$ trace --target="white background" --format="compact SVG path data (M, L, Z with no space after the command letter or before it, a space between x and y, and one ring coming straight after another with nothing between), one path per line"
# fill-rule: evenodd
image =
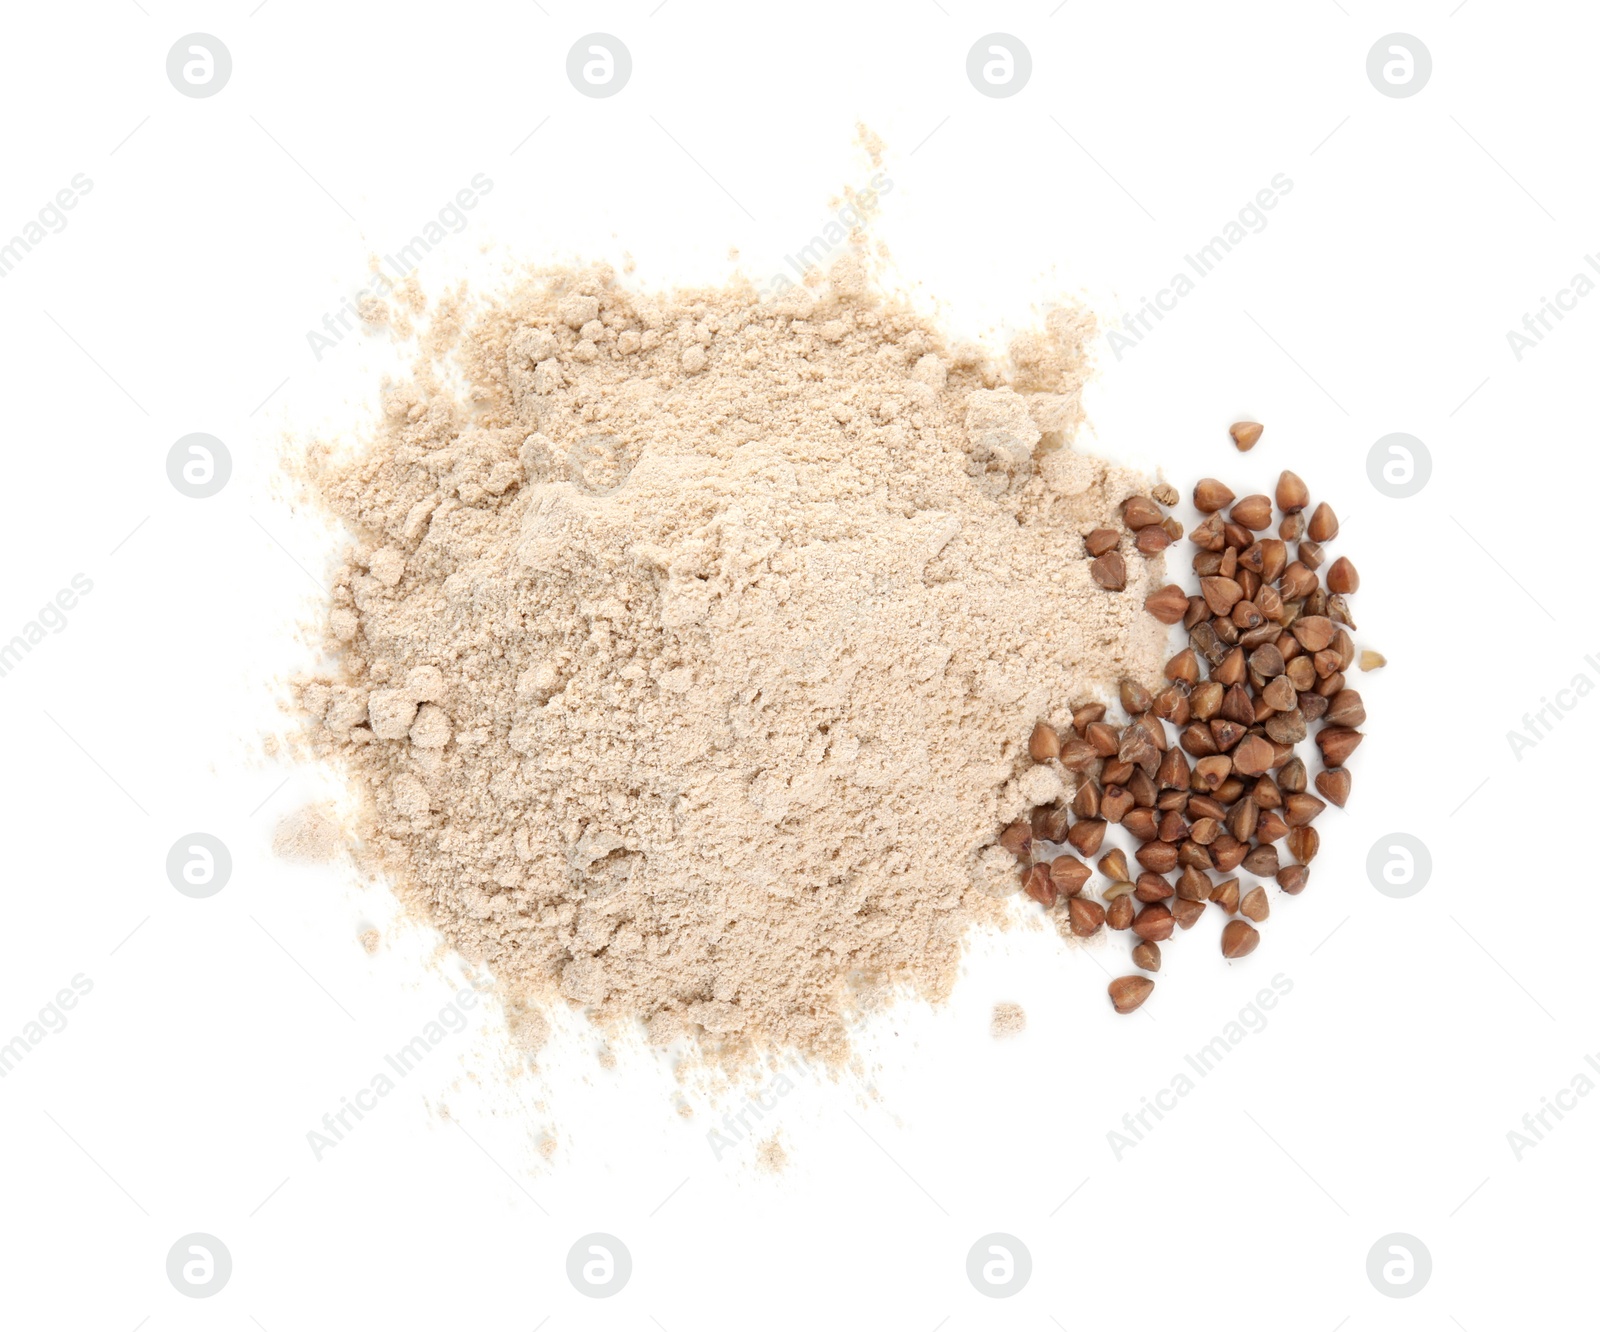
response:
M994 1327L1495 1328L1592 1322L1590 1216L1600 1097L1586 1097L1518 1160L1506 1136L1600 1053L1587 935L1593 698L1518 761L1505 734L1580 671L1591 677L1592 375L1600 300L1579 306L1518 362L1505 333L1577 274L1600 235L1591 159L1597 17L1580 4L1432 3L814 3L190 4L100 0L9 8L0 69L6 136L0 234L9 237L80 171L94 188L0 283L8 474L0 638L16 632L78 572L94 589L0 684L8 855L0 949L0 1042L14 1037L77 974L94 988L0 1083L6 1166L0 1236L5 1325L86 1329L428 1327L467 1317L505 1328ZM1309 891L1275 901L1256 955L1224 964L1210 920L1179 940L1143 1014L1115 1018L1103 988L1125 965L1126 935L1076 950L1038 929L978 939L948 1007L903 1006L862 1034L862 1065L835 1080L807 1075L770 1113L791 1158L781 1176L759 1171L750 1141L715 1155L707 1135L742 1097L680 1099L668 1057L620 1043L611 1069L579 1014L564 1014L536 1073L520 1068L491 1005L318 1162L305 1138L460 986L460 966L348 869L288 867L267 850L276 819L329 787L326 775L264 756L285 678L307 663L334 537L280 479L280 451L322 432L359 432L394 356L385 335L352 337L317 361L305 335L480 171L494 190L418 273L429 290L515 262L635 256L641 284L721 278L738 261L761 281L822 225L839 190L872 174L853 136L858 118L884 136L893 189L878 227L898 282L964 333L1028 325L1042 307L1079 295L1110 319L1154 293L1278 172L1293 192L1137 349L1102 359L1087 446L1192 480L1220 474L1242 494L1293 466L1344 519L1338 548L1361 567L1357 638L1392 664L1358 681L1371 715L1348 811L1329 810ZM1107 1138L1280 972L1294 987L1253 1033L1119 1161ZM633 80L608 101L579 97L563 72L569 46L598 29L629 45ZM215 499L184 499L166 480L167 449L193 430L225 440L235 473ZM964 74L968 47L998 28L1029 45L1034 74L1014 98L979 97ZM210 900L180 897L164 874L168 847L200 829L232 848L233 878ZM565 1278L568 1247L592 1230L622 1238L635 1266L621 1295L587 1300ZM1434 475L1416 498L1388 500L1367 481L1367 450L1391 430L1426 441ZM226 42L234 73L215 98L182 98L165 78L167 49L194 30ZM234 1275L215 1298L188 1300L164 1274L172 1242L198 1230L226 1242ZM1033 1279L1010 1300L980 1296L964 1270L974 1240L1000 1230L1029 1246ZM1364 72L1369 47L1396 30L1426 42L1435 68L1417 97L1380 97ZM1368 1249L1391 1231L1422 1239L1434 1270L1420 1295L1387 1299L1366 1277ZM1365 858L1393 830L1431 848L1432 880L1406 901L1373 890ZM994 1043L987 1015L1001 998L1027 1007L1026 1035ZM1246 459L1223 433L1241 415L1269 425Z

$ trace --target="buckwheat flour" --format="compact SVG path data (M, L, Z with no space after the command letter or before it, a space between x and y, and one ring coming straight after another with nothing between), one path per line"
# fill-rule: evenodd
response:
M284 859L308 863L323 863L335 859L342 849L343 837L337 822L328 811L316 805L308 805L291 812L280 820L274 831L272 845L274 854Z
M998 1002L993 1007L991 1015L990 1034L996 1040L1006 1039L1020 1035L1026 1028L1026 1013L1022 1006L1013 1002Z
M641 1019L658 1044L684 1035L733 1062L766 1044L842 1058L852 1014L900 989L935 1001L950 992L969 927L1002 919L1016 866L992 841L1005 822L1064 793L1063 772L1027 763L1024 741L1040 716L1065 727L1072 701L1110 693L1120 675L1155 678L1164 631L1141 607L1162 571L1124 542L1129 588L1114 595L1091 583L1079 534L1106 524L1141 480L1073 450L1091 321L1059 311L997 361L878 293L852 258L822 281L762 303L749 286L661 295L630 293L606 270L545 273L494 304L454 303L447 321L462 330L452 379L427 365L387 395L382 423L359 451L312 450L313 484L356 541L335 580L328 629L340 674L298 684L317 750L340 761L363 796L366 849L408 903L494 976L543 1042L540 1006L566 999L606 1025Z

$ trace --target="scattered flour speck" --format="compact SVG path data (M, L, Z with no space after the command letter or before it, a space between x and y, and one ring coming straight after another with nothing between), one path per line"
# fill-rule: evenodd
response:
M274 854L283 859L307 863L324 863L337 858L343 846L343 834L324 806L306 805L285 816L278 824L274 832L272 846Z
M1011 1002L999 1002L994 1005L991 1018L990 1031L992 1037L998 1040L1018 1036L1026 1027L1026 1013L1021 1005Z
M769 1173L777 1174L783 1172L788 1160L788 1155L781 1141L780 1134L775 1134L760 1143L757 1150L757 1160L761 1169Z

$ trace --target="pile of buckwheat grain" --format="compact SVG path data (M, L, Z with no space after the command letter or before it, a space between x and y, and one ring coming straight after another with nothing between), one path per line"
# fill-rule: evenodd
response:
M1220 952L1231 960L1253 952L1271 908L1266 880L1292 896L1304 891L1321 839L1314 822L1330 802L1343 807L1352 791L1346 761L1363 739L1364 704L1345 676L1357 660L1349 598L1360 585L1355 565L1341 555L1318 577L1339 522L1327 502L1311 507L1309 489L1296 473L1283 471L1274 494L1237 497L1221 480L1201 479L1192 498L1204 518L1190 535L1196 590L1168 583L1143 599L1146 610L1164 625L1183 624L1189 643L1166 662L1159 681L1124 676L1117 692L1123 717L1113 724L1107 704L1089 699L1072 708L1068 725L1037 721L1028 740L1028 756L1039 766L1073 775L1072 798L1041 804L1000 832L999 845L1021 863L1021 885L1074 936L1093 937L1104 927L1133 933L1132 960L1144 973L1160 971L1162 943L1195 926L1213 905L1222 917ZM1174 487L1162 485L1123 500L1120 525L1087 533L1083 558L1099 586L1119 594L1125 582L1124 546L1155 556L1184 535L1176 519L1163 512L1180 498ZM1136 1010L1155 988L1148 974L1113 979L1108 993L1119 1014ZM1230 431L1240 451L1249 451L1263 434L1258 423L1240 422ZM1306 761L1295 751L1310 736L1321 759L1309 793ZM1119 824L1129 837L1137 870L1121 847L1104 848L1108 829ZM1104 882L1097 901L1086 893L1095 857ZM1383 665L1378 653L1365 652L1362 670ZM1273 527L1274 499L1280 518L1276 536L1261 536Z

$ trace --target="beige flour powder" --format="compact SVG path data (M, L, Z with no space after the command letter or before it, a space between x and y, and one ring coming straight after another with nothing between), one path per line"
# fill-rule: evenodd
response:
M1060 312L996 363L875 290L852 258L823 281L762 303L748 286L656 296L627 292L607 270L545 273L495 304L456 303L448 317L463 330L448 379L427 366L387 395L383 423L358 451L313 450L313 483L357 541L335 582L328 630L342 673L299 684L317 750L341 761L364 798L367 849L410 905L498 979L514 1012L569 1000L606 1025L641 1019L657 1044L685 1035L730 1061L771 1043L839 1059L852 1013L903 986L934 1000L951 990L968 927L1001 919L1016 865L991 843L1005 821L1064 794L1063 773L1027 763L1025 737L1041 715L1064 727L1073 701L1108 696L1121 674L1154 679L1165 631L1141 607L1162 571L1123 542L1129 588L1112 594L1091 583L1080 534L1108 523L1140 480L1072 450L1090 323Z
M1013 1002L997 1002L991 1012L990 1035L998 1040L1019 1036L1026 1028L1026 1013L1022 1006Z

